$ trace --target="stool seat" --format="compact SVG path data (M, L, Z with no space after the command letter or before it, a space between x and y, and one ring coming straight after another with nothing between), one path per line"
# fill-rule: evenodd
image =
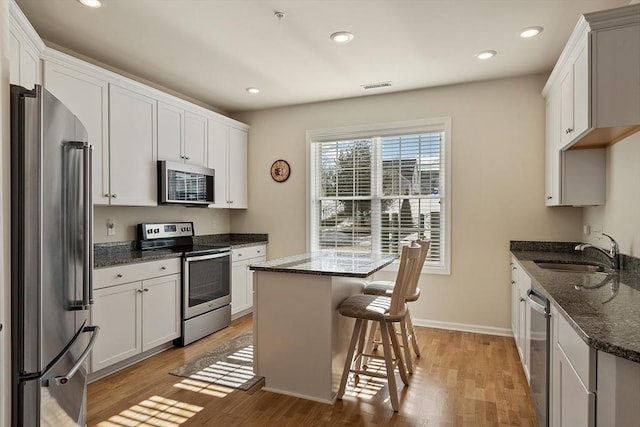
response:
M365 295L390 296L392 295L395 283L390 281L374 281L366 285L363 291ZM412 302L417 301L420 295L420 288L416 288L412 295L407 295L405 299L408 302Z
M391 303L391 297L372 295L355 295L348 298L340 305L339 310L340 314L347 317L378 321L384 320L391 321L397 321L403 318L406 313L406 305L397 313L393 315L389 314Z

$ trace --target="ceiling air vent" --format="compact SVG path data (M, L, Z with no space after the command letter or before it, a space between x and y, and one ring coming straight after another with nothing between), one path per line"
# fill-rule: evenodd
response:
M382 82L370 83L361 85L362 88L366 90L375 89L392 86L392 85L391 81L384 81L386 82Z

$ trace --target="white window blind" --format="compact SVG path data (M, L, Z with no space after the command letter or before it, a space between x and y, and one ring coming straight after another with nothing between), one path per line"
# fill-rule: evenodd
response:
M399 253L403 246L416 239L430 239L431 245L426 265L448 270L448 207L447 156L447 124L443 121L416 129L386 128L378 132L359 129L356 138L352 138L349 132L318 132L310 134L310 226L309 230L311 250L331 250L363 252Z

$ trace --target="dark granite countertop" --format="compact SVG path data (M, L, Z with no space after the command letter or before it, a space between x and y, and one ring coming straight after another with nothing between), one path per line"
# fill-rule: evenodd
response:
M137 249L135 241L125 241L127 242L101 243L94 245L94 268L101 268L133 263L180 257L182 254L167 250L163 250L141 251ZM230 233L228 234L223 234L199 236L194 236L194 243L201 244L207 244L226 245L231 246L232 249L268 243L268 234L252 234Z
M363 253L331 252L312 252L278 259L261 263L251 265L250 270L317 275L350 277L361 278L365 278L377 271L392 263L398 257L394 255L387 255Z
M623 256L622 270L609 270L610 263L596 251L590 250L580 252L573 250L577 243L555 244L546 243L537 247L533 244L524 245L519 242L512 242L511 252L521 266L532 279L532 286L546 295L579 335L590 347L636 362L640 362L640 273L637 259ZM541 260L561 262L592 262L607 267L607 271L600 273L563 272L544 269L537 265L533 260Z

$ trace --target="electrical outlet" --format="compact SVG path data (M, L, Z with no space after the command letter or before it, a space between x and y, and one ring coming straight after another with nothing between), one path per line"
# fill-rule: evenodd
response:
M107 235L110 236L114 236L116 233L116 227L115 220L113 219L107 219Z
M593 237L599 240L602 239L602 235L603 229L602 225L592 225L591 230Z
M583 226L583 233L586 237L587 236L591 234L591 226L586 224L584 225Z

